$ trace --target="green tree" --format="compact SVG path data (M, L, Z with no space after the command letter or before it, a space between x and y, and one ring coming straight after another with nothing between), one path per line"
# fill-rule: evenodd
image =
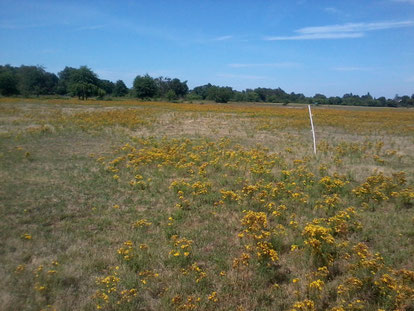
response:
M72 67L68 67L66 66L62 71L58 73L59 80L57 88L57 93L61 95L65 95L69 93L69 86L71 83L73 75L74 76L78 69Z
M323 105L328 103L327 98L325 95L317 93L317 94L314 95L313 99L314 103L317 103Z
M103 96L105 91L99 87L99 80L96 74L90 69L86 66L82 66L75 71L71 73L69 81L68 88L72 95L78 96L79 99L86 100L90 97L96 95Z
M166 99L167 97L168 101L172 101L177 99L178 97L176 93L175 94L174 90L170 89L166 94Z
M240 92L238 91L234 91L234 93L233 97L236 102L243 102L247 101L247 99L246 92L244 91Z
M53 73L45 72L43 77L42 94L46 94L48 95L52 94L56 94L57 90L58 82L59 80L57 76Z
M209 91L209 89L214 87L212 84L208 83L208 84L201 86L195 87L191 92L192 95L196 95L200 97L204 100L205 99L207 99Z
M18 68L17 72L18 80L18 88L20 93L24 95L43 95L52 94L56 92L56 88L58 83L58 79L55 74L49 73L45 71L43 67L39 66L23 66L23 65Z
M157 96L163 98L165 98L167 93L170 89L171 78L161 76L159 77L154 79L157 89Z
M247 92L246 90L246 100L250 102L257 102L261 101L261 99L259 95L259 94L252 90L248 90Z
M227 103L233 96L233 91L231 87L222 87L214 86L208 89L208 94L207 99L213 100L218 103Z
M113 92L113 95L117 97L121 97L127 95L128 93L128 89L125 84L122 80L117 80L119 81L116 81Z
M110 95L113 93L115 86L115 85L112 81L106 80L99 80L98 84L99 88L105 91L105 94Z
M171 80L169 84L169 89L173 91L179 97L184 97L188 92L188 90L187 81L181 82L179 79L175 78Z
M144 76L137 76L134 81L133 83L133 87L135 92L136 97L143 99L146 98L152 98L157 94L158 90L157 84L156 83L154 79L147 74Z
M172 79L167 77L161 77L163 76L154 79L154 80L157 87L157 96L162 98L166 98L169 99L167 95L171 96L172 94L173 93L169 91L173 91L177 97L183 97L187 95L188 91L187 81L182 82L178 79L176 78Z
M19 93L17 88L18 82L17 76L10 71L2 71L4 72L0 72L0 94L4 96L6 96L15 95Z

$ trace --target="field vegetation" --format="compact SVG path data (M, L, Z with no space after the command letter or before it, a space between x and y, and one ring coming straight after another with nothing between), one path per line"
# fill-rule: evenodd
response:
M140 102L131 100L114 101L0 98L0 305L3 310L306 310L414 310L414 111L410 109L313 107L317 143L317 156L313 154L309 120L306 107L302 105L260 105L238 104Z

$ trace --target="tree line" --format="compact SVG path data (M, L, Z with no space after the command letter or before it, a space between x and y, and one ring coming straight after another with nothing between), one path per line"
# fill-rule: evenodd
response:
M42 66L25 66L15 67L8 65L0 66L0 95L5 96L26 96L57 95L77 97L83 100L93 97L101 98L122 97L132 97L149 100L162 99L171 101L180 100L196 101L201 100L209 100L221 103L226 103L231 101L240 102L293 103L332 105L350 105L384 107L414 107L414 94L410 96L396 96L392 99L383 97L375 98L368 94L361 96L350 93L339 96L328 97L322 94L318 94L308 97L301 93L288 93L280 88L258 88L239 91L226 87L209 84L198 86L190 90L187 85L187 81L181 81L177 78L160 77L154 78L148 75L139 75L134 79L133 86L130 90L121 79L115 82L102 79L87 66L82 66L78 68L66 67L56 75L46 71Z

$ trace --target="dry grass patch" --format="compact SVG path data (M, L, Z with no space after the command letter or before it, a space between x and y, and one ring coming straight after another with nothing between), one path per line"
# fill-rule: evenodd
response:
M5 132L0 138L1 205L0 210L0 295L3 308L7 310L93 310L410 310L414 296L413 247L414 195L412 110L384 109L351 110L318 108L314 111L318 143L318 155L313 156L306 110L300 106L294 109L276 106L150 103L128 101L84 104L79 101L0 99L0 127Z

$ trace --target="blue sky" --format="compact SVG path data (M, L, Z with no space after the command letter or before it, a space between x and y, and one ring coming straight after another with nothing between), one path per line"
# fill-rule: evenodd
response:
M396 94L414 94L414 0L348 0L344 1L304 0L267 1L263 0L231 0L211 1L207 0L143 1L90 1L0 0L0 64L25 65L42 65L49 71L57 73L66 66L88 65L102 78L114 81L121 79L130 87L135 76L147 73L155 77L159 76L176 77L188 81L190 88L208 83L229 86L238 89L261 87L281 88L288 92L302 92L307 96L321 93L331 96L352 92L361 95L369 92L374 96L392 97Z

